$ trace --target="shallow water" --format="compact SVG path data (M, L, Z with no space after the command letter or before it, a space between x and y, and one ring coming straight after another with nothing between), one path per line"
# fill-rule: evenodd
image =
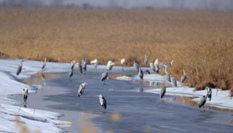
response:
M57 73L60 77L49 79L40 80L39 78L35 78L29 83L34 84L40 84L43 88L36 93L29 95L27 107L48 110L58 112L64 114L61 118L63 120L68 120L72 122L73 126L63 129L68 132L78 132L86 130L90 130L94 132L101 132L112 131L116 133L119 132L149 132L178 133L194 133L198 132L225 133L232 133L233 125L231 122L233 119L232 113L207 109L203 112L197 107L179 103L180 102L173 102L176 97L166 96L164 100L160 99L159 95L150 93L143 93L143 88L148 88L148 86L140 82L130 81L123 81L111 79L107 80L104 85L100 80L100 76L103 71L89 71L82 74L76 72L72 78L72 83L68 78L68 73ZM82 96L77 98L77 91L81 82L87 82L88 84ZM104 110L99 103L98 94L102 94L107 100L107 110ZM136 74L133 72L126 72L117 71L113 72L109 74ZM22 95L17 95L12 97L18 100L22 100Z

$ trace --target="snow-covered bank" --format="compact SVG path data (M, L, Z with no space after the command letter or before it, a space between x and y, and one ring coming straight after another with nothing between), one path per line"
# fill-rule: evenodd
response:
M22 94L22 91L25 86L29 87L29 93L33 93L37 91L35 89L23 83L19 82L19 79L30 77L31 75L41 71L42 62L25 60L24 59L22 71L17 77L16 74L16 70L22 60L0 60L0 81L1 79L0 86L0 132L20 132L23 130L30 132L41 132L45 133L58 132L62 132L64 131L60 128L73 124L68 121L61 121L57 119L63 114L46 111L15 106L15 104L21 104L22 101L15 101L7 98L8 95L17 94ZM61 72L68 71L70 64L66 63L47 63L46 67L45 72Z
M230 92L229 90L221 91L223 90L212 89L212 98L210 102L209 99L206 103L206 105L218 107L218 108L233 109L233 101L231 97L230 96ZM179 96L196 97L198 97L191 100L198 102L199 102L201 97L202 96L206 94L206 90L199 91L195 91L195 90L196 89L185 86L180 87L182 86L180 85L182 84L178 83L178 87L168 87L165 95ZM144 92L151 93L160 94L160 88L154 88L154 83L158 82L161 83L173 86L172 85L170 82L165 81L164 76L163 76L156 74L145 74L144 77L144 81L149 81L151 84L153 88L144 90ZM115 79L122 80L128 80L126 81L135 80L140 80L139 77L140 76L134 75L136 76L128 77L124 76L120 77L118 77Z

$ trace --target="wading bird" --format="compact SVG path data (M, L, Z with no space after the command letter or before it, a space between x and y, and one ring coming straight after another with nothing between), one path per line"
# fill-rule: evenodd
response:
M73 69L75 65L76 61L75 58L71 63L71 69Z
M103 83L105 79L106 80L108 76L108 69L106 69L106 70L103 74L102 72L102 76L101 80Z
M46 59L45 57L43 64L41 68L43 70L45 68L46 64Z
M73 69L71 69L68 75L69 76L69 80L73 75Z
M78 90L78 97L80 97L83 93L85 89L85 86L88 84L84 82L84 83L81 84Z
M142 70L140 66L139 68L138 75L139 76L142 81L143 79L143 77L144 75Z
M82 72L82 67L81 63L77 62L76 64L80 72L81 74Z
M100 94L98 95L100 104L105 110L107 107L107 102L105 98Z
M171 67L174 62L174 60L173 60L169 63L165 63L165 64L167 67Z
M17 70L16 75L19 75L21 73L22 67L23 63L22 65L23 60L22 60L20 65L18 66Z
M83 70L86 71L87 69L87 58L85 56L83 60L82 58L82 64L81 62Z
M126 66L126 59L121 59L122 70L123 72L123 68L125 64Z
M207 93L204 97L203 95L200 101L198 106L199 106L200 109L203 105L203 110L204 108L204 104L206 103L207 95Z
M26 86L23 90L23 96L24 102L26 102L28 97L28 88Z
M95 68L97 68L98 64L98 60L96 59L90 62L94 67Z
M160 94L160 98L163 98L164 94L165 96L166 91L166 87L164 85L161 89Z
M180 79L181 83L184 83L186 79L185 68L183 70L183 75L181 77L181 81Z
M171 76L171 81L174 86L177 87L177 81L175 77Z
M155 72L159 73L160 69L160 64L158 59L156 59L154 63L155 71Z
M135 61L134 60L134 65L133 65L136 70L139 71L139 66L137 62Z
M110 62L109 60L107 64L107 68L110 72L111 71L113 67L115 64L115 63L110 60Z
M164 64L165 68L165 80L169 81L170 83L171 81L170 75L167 71L167 68Z
M151 70L152 69L155 73L155 67L153 63L150 63Z
M209 99L209 101L211 101L212 95L212 91L210 87L208 85L206 88L207 92L207 96Z
M148 62L147 56L145 53L145 57L144 62L146 66Z

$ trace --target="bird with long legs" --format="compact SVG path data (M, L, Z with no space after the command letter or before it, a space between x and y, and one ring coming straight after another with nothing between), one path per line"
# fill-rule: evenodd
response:
M101 94L98 95L100 104L104 109L107 109L107 102L105 98L103 98L105 97L101 95Z
M24 60L23 62L23 59L17 69L16 74L17 75L19 75L21 73Z
M45 58L41 68L43 70L45 68L46 64L46 58Z
M84 82L84 83L81 84L78 90L78 97L80 97L83 93L85 89L85 86L88 84Z

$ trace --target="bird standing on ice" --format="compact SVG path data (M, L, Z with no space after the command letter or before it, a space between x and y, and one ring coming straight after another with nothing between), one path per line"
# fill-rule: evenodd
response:
M22 65L23 60L22 60L20 65L18 66L17 70L16 75L19 75L21 73L22 67L23 63Z
M84 83L81 84L78 90L78 97L80 97L83 93L85 89L85 86L88 84L84 82Z
M103 83L105 79L106 80L108 76L108 69L106 69L105 73L102 73L102 77L101 80Z
M105 110L107 107L107 102L105 98L100 94L98 95L100 104Z
M23 96L24 102L26 102L28 97L28 88L26 86L23 90Z
M43 70L45 68L46 64L46 59L45 57L43 64L41 68Z
M142 70L140 66L139 68L138 75L139 76L142 81L143 79L143 77L144 75Z
M126 66L126 59L121 59L122 71L124 71L123 68L125 64Z
M160 94L160 98L163 98L164 94L165 96L166 91L166 87L163 86L161 89Z
M115 64L115 63L110 60L110 62L109 60L107 64L107 68L110 72L111 71L113 67Z

